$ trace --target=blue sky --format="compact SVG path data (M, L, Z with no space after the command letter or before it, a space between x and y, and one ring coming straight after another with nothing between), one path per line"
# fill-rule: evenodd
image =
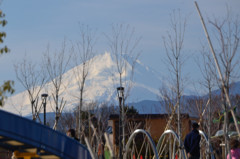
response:
M8 23L3 30L7 32L7 37L4 43L11 49L11 53L4 55L0 58L0 74L1 72L0 82L10 79L15 81L16 93L24 90L16 79L13 64L22 60L26 56L34 61L39 62L45 49L46 50L48 43L53 50L57 50L61 44L64 38L75 41L79 36L79 23L87 25L97 31L98 40L95 48L99 54L109 50L106 39L103 33L107 34L111 32L111 25L116 23L121 24L128 24L135 29L137 37L141 35L142 39L138 47L142 52L140 59L144 64L151 67L159 72L162 76L167 76L168 74L165 64L162 61L165 55L162 38L166 33L169 28L169 14L175 9L180 9L187 18L187 24L184 48L184 53L190 56L198 54L200 47L200 41L206 40L201 24L200 19L195 8L194 1L190 0L100 0L3 0L0 7L6 15ZM239 14L240 0L200 0L198 4L204 17L222 17L226 10L227 4L235 14ZM196 65L194 64L194 60L190 58L185 65L184 72L190 76L192 81L197 81L201 76Z

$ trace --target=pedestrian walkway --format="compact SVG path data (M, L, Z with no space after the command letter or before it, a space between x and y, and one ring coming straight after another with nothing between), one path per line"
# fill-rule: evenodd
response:
M0 147L9 150L14 151L16 155L22 156L31 159L31 157L37 157L43 159L74 159L91 159L90 154L87 148L76 141L59 132L52 129L36 122L13 114L0 110Z

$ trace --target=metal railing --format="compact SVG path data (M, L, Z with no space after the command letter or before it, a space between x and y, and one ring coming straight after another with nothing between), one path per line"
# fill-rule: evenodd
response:
M141 133L146 135L149 142L152 148L155 158L155 159L159 159L159 158L156 147L149 133L146 131L142 129L136 129L131 135L126 145L126 150L124 154L123 159L127 159L127 154L129 151L130 144L131 144L133 140L136 136L137 134Z
M154 159L159 159L159 152L158 152L160 148L162 141L166 135L171 134L174 136L174 140L177 140L179 144L180 143L180 139L176 132L172 130L168 130L164 131L164 132L159 139L158 142L157 146L155 146L155 145L152 138L148 132L142 129L136 129L131 135L126 145L126 150L124 154L123 159L127 159L127 155L130 149L129 149L131 144L135 138L137 134L141 133L145 135L147 138L150 144L154 154ZM179 146L181 153L183 159L187 159L186 153L183 145L181 145ZM199 133L202 137L203 135L203 140L205 140L207 144L209 144L207 135L203 132L204 131L199 130ZM215 159L213 151L211 144L207 146L211 147L210 148L211 159ZM175 149L175 145L174 145L173 153L174 155ZM183 143L182 141L181 143Z

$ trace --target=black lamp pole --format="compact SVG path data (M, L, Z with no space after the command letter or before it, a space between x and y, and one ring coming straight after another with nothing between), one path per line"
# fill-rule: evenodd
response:
M48 96L48 94L44 93L46 94L42 94L42 96L41 94L42 100L44 111L44 125L46 125L46 100Z
M124 96L124 87L118 87L117 90L119 102L119 158L122 159L122 147L123 149L122 144L122 136L123 134L122 135L123 126L122 115L123 111L122 113L123 109L122 111L123 106L122 103Z

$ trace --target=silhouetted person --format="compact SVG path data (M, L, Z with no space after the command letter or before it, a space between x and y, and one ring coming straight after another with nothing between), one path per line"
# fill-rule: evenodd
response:
M80 140L77 138L76 137L75 130L73 129L69 129L66 134L68 136L78 141Z
M184 146L187 153L188 158L191 159L199 159L200 157L200 143L201 137L198 130L199 128L199 127L198 123L194 122L192 125L192 131L188 134L187 135L184 141Z

